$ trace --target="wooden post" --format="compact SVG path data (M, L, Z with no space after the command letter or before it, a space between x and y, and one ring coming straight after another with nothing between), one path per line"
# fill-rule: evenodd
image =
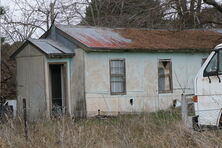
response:
M188 112L188 106L186 98L186 95L182 94L181 97L181 101L182 105L181 103L181 109L182 119L185 125L186 126L187 126Z
M26 100L27 99L23 98L23 106L24 120L24 125L25 137L27 141L28 139L28 128L27 117L27 113Z
M2 62L1 64L2 58L1 52L3 52L1 50L1 45L2 47L1 43L2 44L1 42L2 38L1 34L2 35L0 32L0 80L1 82L1 66ZM1 96L2 94L1 89L2 91L1 86L2 86L0 82L0 94ZM0 0L0 4L1 4L1 0ZM0 24L1 26L1 22L0 20ZM1 28L0 26L0 30L1 32ZM1 16L1 13L0 15ZM0 17L0 18L1 18L2 17Z

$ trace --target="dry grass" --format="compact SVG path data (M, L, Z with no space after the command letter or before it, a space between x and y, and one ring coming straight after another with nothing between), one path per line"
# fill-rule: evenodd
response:
M23 126L21 121L10 121L7 123L1 124L0 129L0 147L13 147L23 148L30 147L34 148L41 147L60 147L64 148L69 147L87 147L93 148L100 147L104 148L109 147L125 147L129 148L134 147L156 147L160 148L175 147L222 147L222 131L218 130L201 132L196 132L192 130L184 128L184 127L181 123L180 116L175 112L169 111L171 112L161 112L148 114L134 115L123 115L116 117L104 119L83 119L75 122L69 118L63 118L59 120L42 121L35 123L29 123L29 139L27 142L24 136Z

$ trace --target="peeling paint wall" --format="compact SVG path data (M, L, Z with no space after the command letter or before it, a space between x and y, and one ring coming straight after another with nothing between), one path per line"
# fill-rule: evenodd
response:
M45 56L34 47L28 44L16 57L17 69L17 93L18 99L17 97L18 103L18 115L22 115L23 110L22 109L23 104L22 103L22 99L26 97L27 103L27 109L28 119L31 120L37 120L46 116L46 109L47 107L46 102L45 81L45 66L46 60Z
M85 56L85 52L81 49L75 49L75 56L73 59L71 77L71 84L70 88L71 96L71 100L72 104L71 105L72 109L72 113L74 116L75 117L85 117L86 115L86 110L85 91L85 62L84 58Z
M85 88L87 115L90 116L98 114L99 109L101 113L108 114L115 114L123 112L139 112L156 111L162 109L166 109L170 107L174 99L180 100L181 95L183 91L187 93L194 93L193 84L194 78L201 66L202 58L207 56L208 53L143 53L100 53L92 52L85 55ZM121 59L124 58L126 63L126 95L110 95L110 89L109 60L112 59ZM159 59L171 59L172 63L172 73L173 89L173 93L169 93L161 94L158 93L158 65ZM133 99L133 105L130 104L130 99Z

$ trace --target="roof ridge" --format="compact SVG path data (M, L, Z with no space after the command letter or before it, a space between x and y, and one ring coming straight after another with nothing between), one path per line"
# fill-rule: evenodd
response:
M122 30L127 29L138 30L142 30L153 31L151 30L158 31L177 31L175 32L179 31L177 32L182 31L214 31L218 32L215 30L219 30L216 28L216 29L200 28L183 29L179 30L181 29L167 28L144 28L128 27L112 27L98 26L82 25L71 25L59 24L55 24L56 27L65 26L63 27L76 28L86 28L101 29L108 29L113 30L117 29Z
M48 44L53 47L60 51L60 52L65 53L65 52L60 49L49 42L47 41ZM57 42L56 41L56 43L57 43Z
M53 40L52 39L48 39L47 43L51 45L53 47L57 49L63 53L67 53L66 52L60 49L58 46L61 46L62 46L63 49L68 50L71 54L72 51L61 43ZM54 44L53 46L53 42L55 44L59 45L57 46L55 46ZM50 44L50 42L51 42L51 43Z

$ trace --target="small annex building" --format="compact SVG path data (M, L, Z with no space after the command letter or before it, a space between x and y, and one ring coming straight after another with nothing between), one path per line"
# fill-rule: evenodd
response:
M53 25L48 31L38 39L29 39L11 56L16 59L17 67L17 87L18 115L22 114L22 99L26 97L27 103L28 116L29 120L36 120L44 118L49 118L51 115L64 113L76 117L85 117L99 114L113 115L121 113L129 113L150 112L168 108L173 105L173 100L180 100L182 93L194 93L193 84L194 78L202 64L213 47L222 41L221 34L212 30L188 30L178 31L162 30L115 28L92 27L84 26L60 25Z

